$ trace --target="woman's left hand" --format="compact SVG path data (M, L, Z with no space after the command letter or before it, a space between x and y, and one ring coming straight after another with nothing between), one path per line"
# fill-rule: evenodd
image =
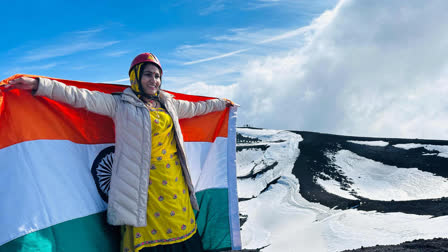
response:
M224 99L226 98L223 99L226 101L226 107L233 107L236 106L234 107L239 107L239 105L228 99Z

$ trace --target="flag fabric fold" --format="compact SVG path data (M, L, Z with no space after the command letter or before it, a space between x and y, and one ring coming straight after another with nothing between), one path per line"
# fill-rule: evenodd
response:
M106 223L105 211L107 207L107 196L103 193L108 184L111 163L113 162L114 126L111 119L82 109L76 108L42 97L34 97L30 92L19 90L12 90L7 92L0 92L0 191L1 198L0 209L0 251L118 251L120 239L119 229ZM236 108L232 107L225 110L180 121L192 177L197 193L200 209L196 214L198 230L202 238L204 249L217 251L241 248L236 181L235 139L236 135ZM66 84L107 93L121 92L128 86L55 79ZM170 92L178 99L190 101L200 101L212 98ZM0 87L6 84L8 80L31 75L15 75L1 82Z

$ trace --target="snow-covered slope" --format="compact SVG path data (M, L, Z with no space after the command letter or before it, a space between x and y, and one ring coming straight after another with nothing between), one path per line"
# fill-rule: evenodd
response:
M448 159L444 157L447 153L448 141L367 138L339 136L306 132L300 132L239 128L237 140L237 153L239 204L242 223L242 240L244 249L261 249L261 251L339 251L377 245L396 244L416 239L448 238L448 187Z

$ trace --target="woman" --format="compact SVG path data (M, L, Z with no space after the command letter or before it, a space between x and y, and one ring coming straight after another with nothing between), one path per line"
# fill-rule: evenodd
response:
M191 117L225 109L226 106L233 106L233 102L223 99L215 99L197 102L190 102L173 99L173 96L160 89L163 72L161 65L156 56L150 53L142 53L133 60L129 72L131 87L118 94L112 95L68 86L60 82L43 78L36 79L24 77L9 81L9 89L16 88L33 91L35 95L43 96L66 103L74 107L81 107L93 112L111 117L115 124L115 154L110 185L107 215L108 222L113 225L122 225L122 251L201 251L202 247L197 232L193 209L199 210L186 160L183 139L178 119Z

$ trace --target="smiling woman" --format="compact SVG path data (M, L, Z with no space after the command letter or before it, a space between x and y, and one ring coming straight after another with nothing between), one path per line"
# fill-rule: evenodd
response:
M148 94L155 95L160 87L161 83L161 77L159 69L154 65L150 64L148 64L144 66L141 80L143 91L143 92Z
M150 53L142 53L136 57L132 63L129 71L131 87L118 94L109 94L68 86L61 82L44 78L36 78L22 77L9 82L9 86L5 91L16 88L24 90L33 90L35 96L42 96L112 118L115 124L115 154L108 186L108 195L107 217L109 224L122 226L122 251L202 251L202 246L193 209L199 209L188 165L182 132L180 128L179 119L192 117L226 109L234 104L226 99L212 99L195 102L174 99L172 95L160 89L163 70L157 57Z

